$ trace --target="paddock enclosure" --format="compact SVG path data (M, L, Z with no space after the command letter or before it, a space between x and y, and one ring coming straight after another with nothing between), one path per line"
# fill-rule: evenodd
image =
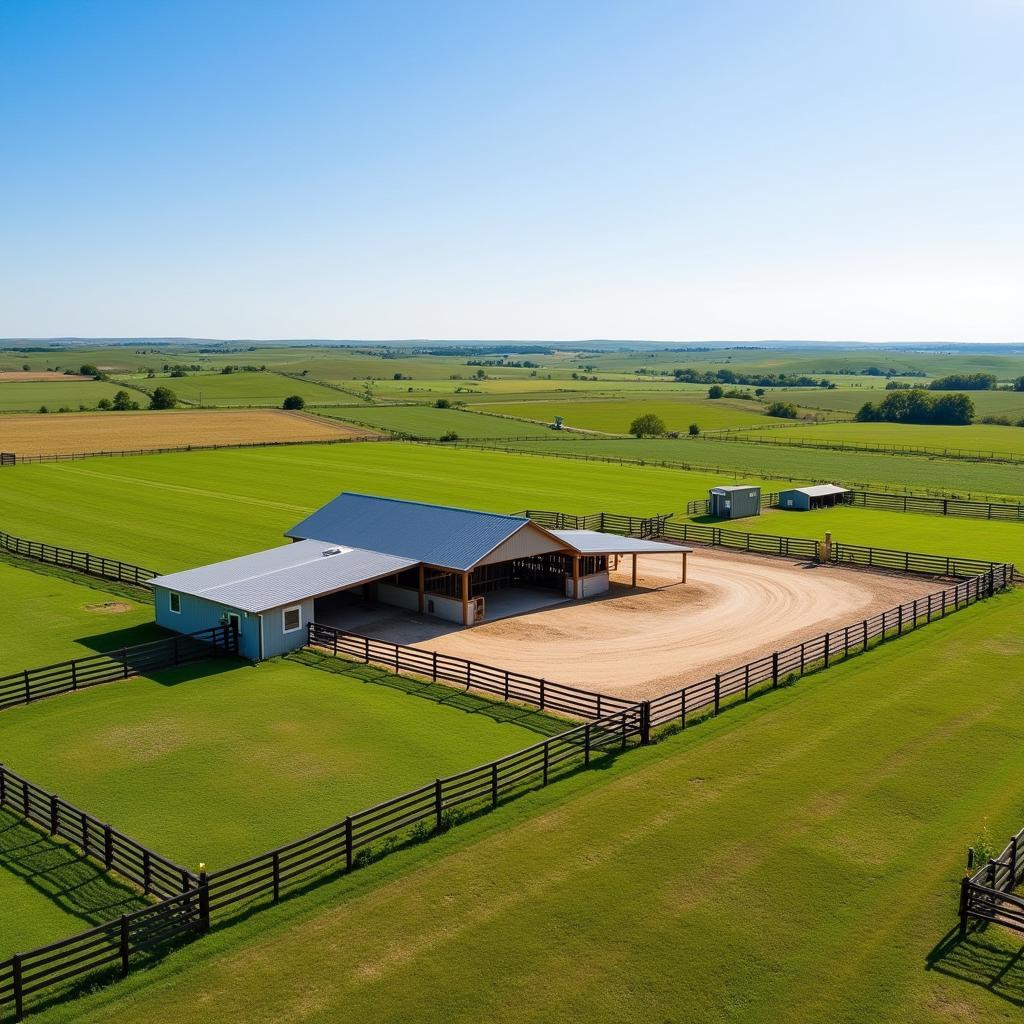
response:
M611 572L612 586L607 594L585 602L559 601L503 619L465 628L379 607L346 608L341 626L352 631L499 666L514 665L522 672L593 690L642 699L838 627L936 590L936 581L717 550L696 549L689 555L688 582L680 586L678 557L648 554L639 558L637 588L631 586L630 565L625 562Z

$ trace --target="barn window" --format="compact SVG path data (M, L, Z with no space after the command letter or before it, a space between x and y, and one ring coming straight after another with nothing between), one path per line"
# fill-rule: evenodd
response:
M172 613L180 613L181 609L180 594L176 592L168 592L169 608Z
M301 629L301 606L295 606L283 609L283 632L287 633L296 631Z

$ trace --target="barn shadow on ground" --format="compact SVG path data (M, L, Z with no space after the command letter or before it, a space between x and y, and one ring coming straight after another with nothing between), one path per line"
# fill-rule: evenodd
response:
M951 929L930 952L926 959L926 970L937 972L983 989L1019 1008L1024 1006L1024 948L1015 936L997 926L984 926L970 931L965 938L959 939L958 928Z
M107 653L125 648L168 638L173 634L151 622L149 622L74 638L75 642L97 653Z

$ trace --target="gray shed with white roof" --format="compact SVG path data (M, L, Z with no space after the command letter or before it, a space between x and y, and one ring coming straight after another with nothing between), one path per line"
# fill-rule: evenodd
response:
M780 492L778 507L782 509L806 511L832 507L836 505L848 503L851 492L847 489L836 485L824 484L788 489Z

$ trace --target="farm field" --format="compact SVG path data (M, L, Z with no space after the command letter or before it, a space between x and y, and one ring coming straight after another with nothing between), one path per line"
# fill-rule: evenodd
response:
M681 508L689 498L706 496L708 488L723 481L720 474L599 464L396 442L179 453L16 466L0 470L5 500L1 528L16 535L77 547L166 572L220 560L284 542L283 532L344 489L505 512L542 507L587 513L604 509L644 515Z
M147 901L128 887L115 882L100 867L63 842L51 840L6 810L0 810L0 905L3 909L3 927L0 931L0 959L52 942L145 906Z
M877 401L882 395L866 395L854 389L823 390L819 389L781 389L780 396L798 405L815 409L854 413L867 401ZM976 418L988 415L1008 416L1013 419L1024 417L1024 392L1000 391L969 391L969 395L974 403ZM934 392L940 396L949 392Z
M194 373L175 379L163 373L154 378L140 376L119 378L126 383L147 389L162 386L169 387L180 400L199 406L280 406L285 397L298 394L309 404L337 404L341 395L337 390L304 380L297 380L271 372L250 372L240 371L229 374L215 373Z
M634 398L611 401L540 402L536 401L478 405L479 410L551 423L557 415L564 416L565 426L609 433L627 434L631 422L638 416L652 414L662 417L669 431L686 432L691 423L696 423L704 430L778 422L765 415L761 404L751 401L706 398L706 387L702 395L692 392L670 399Z
M102 582L79 575L73 576L40 564L38 569L0 556L0 616L3 622L3 636L0 645L0 676L28 668L46 665L159 638L165 634L153 622L152 604L106 590Z
M550 732L550 717L451 692L451 700L426 699L374 680L392 678L379 670L339 661L327 672L290 657L253 666L215 662L108 685L3 712L0 716L0 748L9 767L79 806L178 863L221 868L317 830L384 799L537 742L539 731Z
M102 398L112 399L120 387L109 382L90 379L64 378L62 374L58 379L42 381L0 381L0 412L28 412L37 413L45 405L52 413L63 407L76 410L82 405L93 409ZM0 419L0 449L6 444L6 435L10 429L8 416Z
M1024 653L1019 629L1024 594L1002 596L661 742L527 796L438 837L192 944L126 981L39 1015L41 1022L157 1021L173 1024L195 1021L197 998L209 1024L348 1017L418 1023L684 1020L734 1024L843 1022L849 1024L1015 1021L1024 995L1019 940L995 926L950 945L965 850L986 826L1000 839L1019 827L1024 808L1024 716L1014 664ZM962 684L983 677L983 688Z
M723 478L730 475L745 484L745 477L769 474L801 481L828 480L855 486L879 485L922 492L932 490L964 497L1019 498L1024 492L1024 474L1019 466L1005 463L967 461L888 453L836 452L702 438L696 439L582 439L567 437L507 443L508 449L553 454L587 455L636 460L648 459L681 462L719 475L719 483L735 482ZM778 490L778 482L771 489Z
M1011 561L1024 571L1024 522L995 521L840 506L811 512L765 509L760 516L731 521L719 520L708 517L693 517L694 522L709 523L746 532L817 539L822 539L826 531L831 531L835 541L906 550L945 554L991 561Z
M129 450L211 444L236 444L273 441L316 440L365 435L371 431L318 419L310 415L279 410L177 410L166 411L114 412L49 416L13 416L0 418L0 449L23 455Z
M874 444L975 451L982 453L1016 454L1024 458L1024 428L995 425L946 426L864 422L826 423L813 426L797 425L779 430L738 432L735 436L755 441L781 444L796 441L861 445Z
M369 424L380 429L432 439L437 439L450 432L456 432L461 437L477 437L548 436L551 431L540 425L454 409L439 409L428 406L347 406L334 408L316 408L316 415L336 418L359 424Z

